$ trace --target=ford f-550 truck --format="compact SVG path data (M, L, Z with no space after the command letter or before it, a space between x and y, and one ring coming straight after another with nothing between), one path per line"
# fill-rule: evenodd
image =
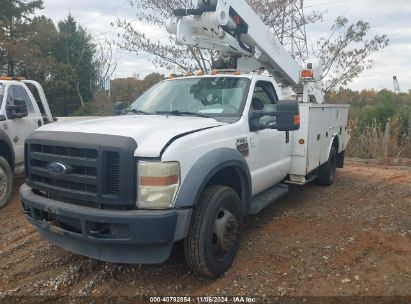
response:
M188 266L197 273L213 277L223 274L232 264L240 244L244 220L247 215L259 213L272 202L286 194L290 183L301 185L314 180L323 185L333 184L337 167L343 167L345 150L348 139L347 122L348 106L322 104L321 75L320 68L310 61L303 71L268 31L243 0L223 0L215 4L201 5L191 12L178 10L168 26L170 32L176 34L178 43L193 44L199 47L211 47L222 52L221 62L230 62L228 68L235 68L235 72L226 70L213 71L212 75L190 76L163 81L148 91L117 117L88 119L57 123L39 129L26 141L26 183L20 190L24 212L43 237L65 249L97 259L117 263L160 263L168 259L175 243L184 240L185 254ZM264 76L249 72L264 66L274 77ZM294 89L295 96L283 95L283 87L285 82ZM236 26L241 28L241 34L234 33ZM224 36L217 31L226 31Z

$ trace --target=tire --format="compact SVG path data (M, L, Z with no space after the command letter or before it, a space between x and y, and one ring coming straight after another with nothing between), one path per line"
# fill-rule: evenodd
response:
M13 173L11 168L7 160L0 156L0 208L3 208L8 202L10 198L13 186Z
M211 186L206 188L194 210L189 230L188 235L184 242L184 249L186 261L190 269L194 272L200 275L213 278L218 277L226 272L231 266L237 253L240 244L244 226L244 207L238 195L233 189L223 186Z
M334 145L331 149L328 161L319 168L318 177L318 182L320 185L329 186L333 185L335 180L337 164L337 151Z

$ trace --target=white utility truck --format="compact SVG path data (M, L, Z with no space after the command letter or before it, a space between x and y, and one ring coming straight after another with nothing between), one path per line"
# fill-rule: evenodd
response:
M211 75L191 76L166 80L155 86L124 111L123 116L53 124L42 128L33 134L26 144L26 183L20 190L24 210L29 220L44 238L70 251L97 259L117 263L161 263L169 258L174 243L184 240L185 254L188 266L195 272L205 276L218 277L231 266L239 247L245 216L257 213L288 192L288 183L301 185L316 180L323 186L334 183L336 168L344 165L344 153L348 139L347 124L348 106L324 104L320 64L312 60L302 69L261 21L244 0L221 0L217 1L200 1L196 8L177 10L167 25L168 31L175 36L178 44L211 49L221 54ZM272 77L252 73L264 68Z
M5 77L0 77L0 208L6 205L10 197L13 184L13 173L22 173L24 170L24 145L25 141L36 129L53 120L43 89L39 83L21 78ZM36 100L30 88L37 93L39 101Z

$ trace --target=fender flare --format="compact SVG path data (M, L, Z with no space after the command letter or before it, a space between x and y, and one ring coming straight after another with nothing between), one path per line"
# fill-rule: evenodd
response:
M242 191L241 198L245 205L246 211L247 213L251 203L252 189L251 174L247 163L242 155L236 150L229 148L221 148L210 152L201 157L190 169L178 193L175 204L176 208L186 208L195 206L198 201L201 194L204 190L207 184L214 175L221 170L230 167L234 167L239 174L242 185Z
M15 153L13 147L12 142L9 137L7 133L4 131L0 129L0 140L5 142L7 144L9 151L10 149L11 158L11 162L10 166L12 169L12 171L14 171L15 165Z

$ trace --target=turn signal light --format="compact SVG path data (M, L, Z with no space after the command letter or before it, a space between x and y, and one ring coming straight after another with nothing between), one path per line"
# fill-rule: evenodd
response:
M140 177L140 185L143 186L167 186L176 184L180 181L178 175L174 175L172 176L154 177L144 176Z
M298 126L298 124L299 126L301 121L300 120L300 115L295 115L294 118L294 125Z

